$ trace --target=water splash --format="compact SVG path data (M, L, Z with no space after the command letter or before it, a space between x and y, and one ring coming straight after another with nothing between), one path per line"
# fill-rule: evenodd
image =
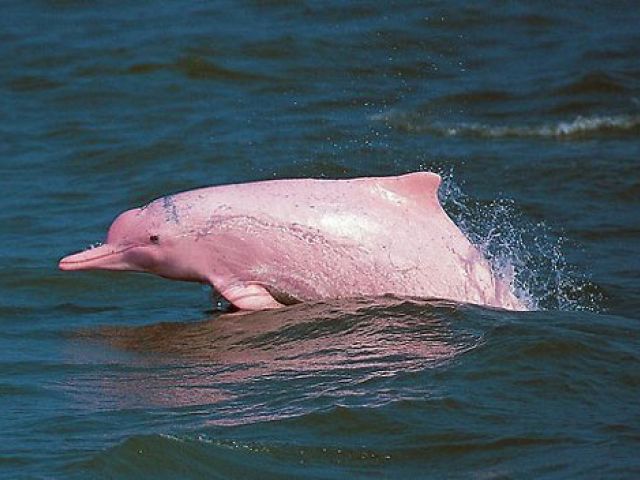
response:
M447 212L466 235L488 258L496 275L511 286L512 291L533 310L545 310L599 311L603 299L598 287L590 281L586 275L567 262L565 252L569 242L566 238L555 234L544 222L534 222L525 216L513 200L499 198L486 203L470 198L453 179L452 171L441 173L443 180L439 193L440 201Z

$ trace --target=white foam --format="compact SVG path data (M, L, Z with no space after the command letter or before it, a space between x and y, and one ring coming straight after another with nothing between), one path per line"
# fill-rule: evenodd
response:
M529 125L492 125L475 122L462 122L455 124L448 124L440 122L432 122L428 119L420 118L414 114L390 111L383 114L379 113L371 117L372 120L385 121L393 127L403 129L415 133L433 133L446 136L476 136L496 138L509 137L526 137L565 138L589 136L597 134L623 132L640 128L640 115L624 115L577 117L570 121L563 121L553 124Z

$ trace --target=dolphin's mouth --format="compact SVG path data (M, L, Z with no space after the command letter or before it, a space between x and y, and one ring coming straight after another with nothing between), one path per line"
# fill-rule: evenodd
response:
M106 244L64 257L59 262L59 268L66 271L79 270L104 269L109 270L123 270L128 269L129 265L123 258L124 253L134 248L138 247L138 245L131 245L121 248L117 248L112 245Z

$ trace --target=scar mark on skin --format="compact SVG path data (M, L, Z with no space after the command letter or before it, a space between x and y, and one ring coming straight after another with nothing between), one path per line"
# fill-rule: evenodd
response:
M174 201L174 197L175 196L171 195L163 198L163 205L165 212L165 217L166 221L170 221L176 224L180 224L179 218L178 211Z

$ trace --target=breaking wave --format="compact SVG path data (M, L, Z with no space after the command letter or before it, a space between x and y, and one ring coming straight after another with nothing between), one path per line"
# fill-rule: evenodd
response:
M550 124L532 125L493 125L476 122L464 122L449 124L438 121L433 121L413 113L389 112L372 116L373 120L383 121L393 128L412 133L427 133L450 137L460 136L492 138L525 137L554 138L558 139L587 138L604 135L635 134L640 134L640 114L631 115L627 114L607 116L579 116L571 121L562 121Z

